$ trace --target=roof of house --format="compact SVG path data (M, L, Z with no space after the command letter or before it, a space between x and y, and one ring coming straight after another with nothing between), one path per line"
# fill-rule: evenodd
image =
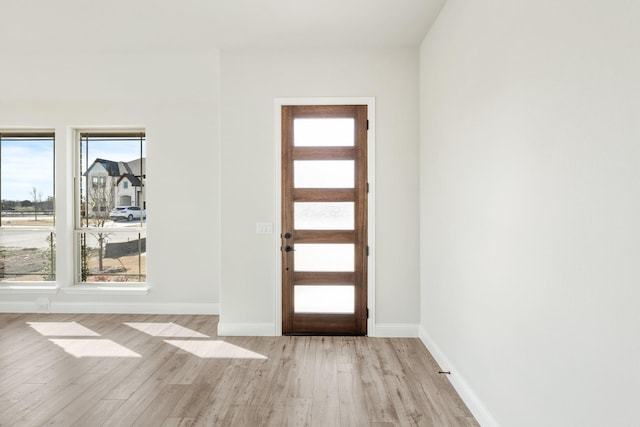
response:
M145 170L146 160L145 158L140 158L127 162L107 160L105 159L97 158L84 174L86 176L96 164L101 164L107 172L108 176L121 177L127 176L133 185L139 185L134 182L134 178L139 183L139 177L144 177L144 175L140 172Z
M131 174L139 177L145 175L140 172L145 170L146 162L146 158L142 158L134 159L134 160L124 163L123 164L127 171Z
M122 180L127 179L130 181L133 186L141 186L141 182L139 178L136 176L132 174L124 174L118 179L117 183L119 184Z

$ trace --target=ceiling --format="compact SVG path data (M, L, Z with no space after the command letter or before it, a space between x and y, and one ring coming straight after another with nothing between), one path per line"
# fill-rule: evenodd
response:
M0 0L0 52L27 53L50 52L197 52L229 48L387 48L419 45L446 0L138 0Z

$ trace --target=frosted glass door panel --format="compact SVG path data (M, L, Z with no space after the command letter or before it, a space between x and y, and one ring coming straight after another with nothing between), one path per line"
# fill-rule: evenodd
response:
M294 313L321 313L344 314L350 314L354 313L355 304L354 303L354 286L301 286L299 285L294 287Z
M294 271L299 272L354 272L354 259L355 257L354 244L295 244L294 261Z
M352 160L297 160L293 162L294 164L294 188L354 188L355 174L355 162Z
M307 147L311 146L320 147L335 147L354 146L354 119L350 118L299 118L294 120L294 146L301 147Z
M294 227L298 230L354 230L354 202L296 202L294 205Z

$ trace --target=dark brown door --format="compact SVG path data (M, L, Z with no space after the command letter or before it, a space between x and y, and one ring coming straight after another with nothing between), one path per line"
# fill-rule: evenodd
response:
M283 334L332 335L366 335L367 328L367 105L282 106L282 286Z

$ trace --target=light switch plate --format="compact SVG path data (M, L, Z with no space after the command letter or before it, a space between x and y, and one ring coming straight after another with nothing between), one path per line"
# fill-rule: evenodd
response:
M256 234L272 234L273 232L273 224L271 223L256 223Z

